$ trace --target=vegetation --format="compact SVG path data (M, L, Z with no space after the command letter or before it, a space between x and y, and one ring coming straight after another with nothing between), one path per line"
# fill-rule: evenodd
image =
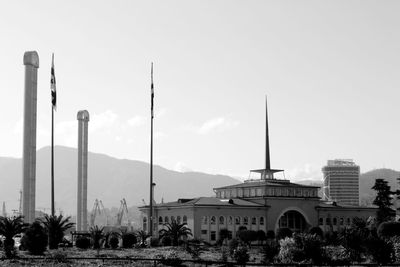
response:
M49 215L45 214L44 218L41 221L47 231L49 239L48 244L49 242L49 249L57 249L59 245L62 241L65 233L66 231L74 226L74 223L70 222L69 223L71 216L64 218L62 214L58 216L54 215Z
M166 229L162 229L159 231L160 237L168 236L171 238L173 247L178 245L178 241L182 239L182 238L186 239L188 236L192 236L192 233L190 228L188 228L186 223L182 223L182 224L175 222L177 221L172 221L171 223L167 223L163 226L167 228Z
M103 243L105 239L105 235L103 231L104 228L102 227L98 227L97 225L90 228L91 239L93 248L99 250L103 244Z
M81 236L76 239L76 247L82 249L88 249L90 246L91 241L88 237L82 236Z
M13 238L17 235L22 233L25 229L27 225L23 222L23 218L22 216L18 216L13 218L5 217L0 216L0 235L4 236L3 248L5 255L7 258L11 258L15 256L16 252L14 248L14 240Z
M278 240L283 239L285 239L287 237L292 237L293 231L288 228L279 228L277 231L276 237Z
M136 235L132 232L127 232L125 231L121 233L122 243L122 247L125 248L131 248L137 243L137 239Z
M139 239L140 245L141 247L145 247L146 243L145 245L146 240L149 236L149 235L146 231L140 230L141 231L137 231L137 236Z
M371 188L376 191L377 194L375 199L373 202L373 204L378 206L377 217L378 224L383 222L392 220L395 214L394 210L391 208L393 204L392 203L392 199L393 199L391 195L395 193L390 190L391 189L389 185L388 186L388 182L383 179L375 179L375 185Z
M389 238L395 236L400 236L400 222L384 222L380 224L377 231L378 236L382 238Z
M34 221L29 227L26 231L24 237L24 241L22 245L32 254L35 255L41 255L46 251L48 243L48 235L45 228L42 225L40 221Z

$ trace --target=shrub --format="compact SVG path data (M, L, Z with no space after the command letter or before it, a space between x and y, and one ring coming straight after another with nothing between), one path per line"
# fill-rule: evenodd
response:
M32 223L26 231L25 234L26 238L24 239L24 243L23 245L31 254L36 255L42 255L45 250L46 250L48 243L48 236L45 229L44 228L41 224L41 223L37 221L33 223Z
M392 244L394 254L395 262L400 262L400 238L399 236L395 236L391 238L390 239L390 240Z
M122 247L125 248L132 248L137 242L137 238L135 234L131 232L127 232L122 234Z
M159 246L160 241L159 238L153 237L151 237L150 240L150 245L151 247L155 247Z
M263 263L267 264L268 263L272 263L274 262L274 258L278 255L280 248L278 243L274 240L268 240L263 248Z
M77 248L84 249L88 249L90 246L90 239L87 237L81 236L76 239L76 243L75 244Z
M171 246L172 244L172 240L170 236L165 236L161 238L160 242L162 246Z
M323 249L323 253L325 264L329 266L350 265L351 260L350 259L349 254L347 253L345 248L341 246L325 246Z
M276 236L278 240L283 239L285 239L287 237L292 237L293 231L288 228L279 228L277 231L277 232Z
M247 248L243 246L239 246L234 250L233 255L233 257L238 264L242 264L242 265L246 264L249 260L249 254Z
M260 242L262 243L265 239L266 241L266 233L262 230L258 230L256 233L256 239Z
M393 236L400 236L400 222L384 222L380 224L377 231L378 232L378 236L382 238L389 238Z
M252 242L257 240L257 232L252 230L242 230L237 233L238 238L243 242L246 244L250 245L251 243Z
M275 239L275 232L272 230L268 230L266 234L266 238L269 239Z
M340 233L339 238L340 244L346 249L346 253L347 253L351 261L360 262L361 259L361 255L364 251L364 247L362 246L363 242L366 238L363 231L360 231L356 229L352 228L346 228Z
M57 250L56 251L52 253L51 258L55 261L59 263L67 263L69 262L67 253L63 251Z
M238 247L239 243L238 239L236 238L234 238L230 240L228 244L229 252L232 257L233 254L235 249Z
M221 259L220 259L221 261L226 262L228 261L228 257L229 251L227 247L226 246L222 246L224 247L221 247Z
M187 252L191 255L192 259L197 260L201 259L200 258L200 255L203 251L203 249L200 244L197 243L187 242L186 248L186 252Z
M313 235L309 234L295 234L294 237L295 242L298 249L303 252L302 256L305 258L301 259L297 259L297 261L307 260L311 260L313 264L317 264L318 265L322 264L322 252L323 254L322 247L322 243L321 239L318 235L314 234Z
M304 251L302 251L298 248L294 239L295 238L291 238L287 237L279 240L280 248L278 258L281 263L292 263L300 261L304 259Z
M321 228L317 226L316 227L312 227L309 232L312 236L314 234L320 237L321 238L323 238L323 232Z
M109 240L109 244L112 249L114 249L118 248L119 240L120 239L116 236L111 236Z
M388 240L379 238L379 237L370 236L366 241L365 243L367 252L371 255L374 261L379 264L386 264L390 263L395 259L395 255L394 250L392 243Z
M229 237L229 233L228 229L224 228L222 228L221 230L220 228L219 234L220 242L219 240L220 245L222 245L224 240L228 238Z
M325 234L325 241L326 245L331 245L336 246L340 244L340 238L338 232L334 231L327 231Z
M165 265L170 266L181 266L182 262L182 261L179 257L179 255L175 252L170 252L167 256L161 255L160 258L160 262Z
M95 226L90 228L91 240L93 245L93 249L100 249L104 241L105 237L105 236L103 231L104 227L98 227L97 225Z

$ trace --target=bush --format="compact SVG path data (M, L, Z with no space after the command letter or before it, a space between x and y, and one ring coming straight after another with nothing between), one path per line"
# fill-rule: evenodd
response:
M302 256L305 258L301 259L297 259L297 261L307 260L311 260L312 263L318 265L322 264L323 259L322 256L323 251L322 250L322 243L321 239L318 235L314 234L295 234L294 237L295 242L298 249L303 252Z
M238 264L246 264L249 260L249 254L247 248L243 246L240 246L236 248L233 253L233 257Z
M279 228L277 231L277 232L276 236L278 240L287 238L288 237L292 237L293 231L288 228Z
M326 265L331 266L350 265L351 261L348 253L347 253L345 248L341 246L325 246L324 249L323 253L324 259Z
M360 262L361 260L361 255L364 251L363 243L366 238L365 233L356 229L352 228L346 228L340 233L339 238L340 244L346 249L346 253L347 253L351 261Z
M171 252L166 256L162 255L158 256L160 257L160 262L165 265L170 266L181 266L182 262L182 261L179 257L179 255L175 252Z
M230 255L233 256L234 250L238 247L239 243L239 242L237 238L234 238L230 240L228 244L229 252Z
M151 247L155 247L159 246L160 241L159 238L153 237L151 237L150 240L150 245Z
M81 236L76 239L76 243L75 244L77 248L84 249L88 249L90 246L90 242L91 242L89 238L87 237Z
M377 231L378 232L378 236L382 238L389 238L395 236L400 236L400 222L384 222L380 224Z
M274 258L278 255L280 248L278 243L274 240L268 240L263 248L263 263L267 264L268 263L272 263L274 262Z
M321 238L323 238L323 232L321 228L317 226L316 227L312 227L309 232L312 236L314 234L320 237Z
M371 255L374 261L379 264L386 264L390 263L395 259L395 255L393 245L389 240L382 239L378 237L377 237L372 236L367 239L365 243L367 252Z
M170 236L163 236L160 241L161 245L164 246L171 246L172 244L172 240Z
M279 240L280 248L278 258L281 263L292 263L296 262L301 261L305 258L304 253L304 251L302 251L298 248L294 239L295 238L291 238L287 237Z
M272 230L268 230L266 234L266 238L269 239L275 239L275 232Z
M395 262L400 262L400 238L399 236L395 236L391 238L390 237L390 241L392 245L393 249L394 256Z
M246 244L250 245L251 243L252 242L257 240L257 232L252 230L242 230L237 233L238 238L243 242Z
M32 223L26 231L24 237L25 235L24 243L23 245L31 254L36 255L42 255L46 250L48 243L48 236L45 229L44 228L41 224L42 223L35 221L37 222Z
M51 258L55 261L59 263L67 263L69 262L67 253L63 251L58 250L54 252L53 252L51 256Z
M259 242L262 242L266 240L266 233L262 230L258 230L256 233L256 237Z
M112 235L109 240L109 244L112 249L117 249L118 247L119 242L119 238L116 236Z
M131 232L127 232L122 234L122 247L125 248L132 248L137 242L137 238L135 234Z

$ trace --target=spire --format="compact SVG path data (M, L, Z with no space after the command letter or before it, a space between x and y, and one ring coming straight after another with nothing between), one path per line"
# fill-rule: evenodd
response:
M267 96L265 96L266 106L266 141L265 154L266 152L265 159L265 170L269 170L271 169L270 160L269 140L269 136L268 121L268 111L267 100Z

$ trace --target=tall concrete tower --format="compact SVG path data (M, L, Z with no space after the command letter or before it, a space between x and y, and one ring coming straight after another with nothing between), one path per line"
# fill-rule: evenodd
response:
M37 70L39 67L39 58L36 51L31 51L29 52L25 52L23 60L25 67L25 81L24 104L23 156L23 162L22 171L23 177L22 186L23 190L22 199L22 214L24 217L24 221L31 224L35 219L35 206L36 172L36 134L37 112Z
M87 225L88 227L87 218L87 180L88 158L88 130L89 114L87 110L82 110L77 113L78 127L78 182L77 205L77 216L76 231L87 231Z

